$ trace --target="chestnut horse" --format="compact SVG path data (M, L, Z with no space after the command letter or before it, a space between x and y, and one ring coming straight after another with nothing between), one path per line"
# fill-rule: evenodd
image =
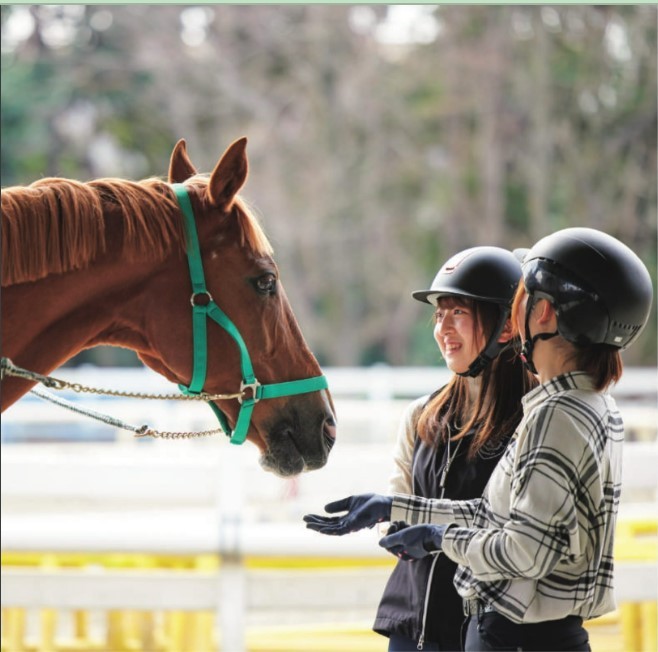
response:
M261 450L261 466L285 477L324 466L336 435L332 400L317 362L307 347L283 289L269 242L239 193L247 177L246 137L231 144L210 175L199 175L189 159L183 139L176 144L170 159L169 183L154 178L133 182L117 179L101 179L85 183L57 178L42 179L26 187L13 187L2 190L2 354L18 366L45 375L81 351L101 344L133 349L145 364L180 386L185 393L219 394L241 390L241 401L221 399L210 403L228 433L242 431L236 444L246 437ZM18 400L35 383L7 376L2 381L2 410Z

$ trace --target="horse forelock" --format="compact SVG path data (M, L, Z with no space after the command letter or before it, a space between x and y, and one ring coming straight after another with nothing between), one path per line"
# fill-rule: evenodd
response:
M238 225L241 239L240 245L249 249L258 255L265 256L271 256L273 252L273 248L260 224L259 220L255 212L244 198L238 194L234 199L231 207L235 217L238 221ZM203 192L208 185L209 179L208 175L201 174L193 177L185 183L193 187L197 186L199 190Z
M45 178L28 185L2 189L2 286L37 280L51 274L83 269L108 250L106 210L110 205L122 220L122 254L128 260L162 260L175 249L184 250L184 227L177 202L169 185L156 177L135 182L118 179L99 179L85 183L61 178ZM244 200L239 197L233 202L239 216L241 244L262 255L272 254L272 248L257 220Z

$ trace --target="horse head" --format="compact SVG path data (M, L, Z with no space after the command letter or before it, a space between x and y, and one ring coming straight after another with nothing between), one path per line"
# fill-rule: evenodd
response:
M194 214L208 296L201 300L212 300L234 325L244 343L257 381L263 386L317 377L321 374L318 363L306 344L288 300L269 243L254 216L238 194L247 179L246 137L231 144L208 177L198 174L187 153L184 140L179 141L173 151L169 168L169 183L184 184ZM253 408L247 436L261 451L261 465L283 477L322 467L335 440L335 422L333 406L328 389L259 401ZM154 274L144 295L144 331L147 337L137 353L144 363L186 388L192 383L194 357L190 297L192 292L185 262L174 260ZM207 320L207 371L202 391L209 394L235 392L240 387L242 354L234 337L217 323ZM241 406L237 400L216 400L215 404L228 421L231 428L235 428Z
M189 393L215 397L212 405L234 444L249 438L262 450L262 466L285 477L323 466L336 436L333 404L317 362L307 347L284 292L270 244L247 205L238 194L247 179L246 139L239 139L228 148L210 175L198 175L187 154L184 140L174 147L169 166L169 184L155 178L134 182L118 179L100 179L84 182L59 178L42 178L31 184L2 189L2 354L19 366L40 374L51 372L82 350L100 345L120 346L134 350L144 362ZM9 376L2 379L2 411L8 408L37 381Z

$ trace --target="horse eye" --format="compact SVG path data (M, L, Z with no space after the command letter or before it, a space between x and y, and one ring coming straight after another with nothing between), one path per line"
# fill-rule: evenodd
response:
M259 293L264 295L269 294L273 294L275 290L276 286L276 279L275 274L267 273L255 279L255 285L256 289Z

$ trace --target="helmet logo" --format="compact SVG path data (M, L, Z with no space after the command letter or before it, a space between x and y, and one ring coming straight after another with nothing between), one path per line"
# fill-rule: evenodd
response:
M462 262L474 252L471 250L466 250L455 255L448 260L440 271L441 274L449 274L453 273Z

